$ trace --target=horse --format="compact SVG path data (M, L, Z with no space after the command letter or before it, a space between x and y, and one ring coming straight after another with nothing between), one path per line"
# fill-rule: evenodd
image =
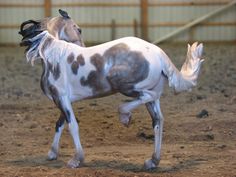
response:
M161 48L141 39L134 37L127 37L108 42L92 47L83 47L58 39L45 30L43 30L30 37L22 37L21 46L27 46L26 53L27 61L33 64L35 60L42 60L43 66L43 73L41 79L41 87L44 93L49 99L53 100L55 104L60 110L61 114L56 126L56 132L53 143L48 155L51 160L56 159L58 154L58 148L59 140L66 121L71 135L72 136L76 152L72 158L68 163L68 167L75 168L82 166L84 162L84 155L79 134L79 128L72 107L72 102L108 96L112 94L120 93L134 99L131 101L120 105L118 109L120 122L129 127L131 120L131 111L144 103L152 119L152 124L154 132L154 151L151 158L144 161L144 168L149 169L156 168L160 162L163 125L164 118L161 112L160 103L160 98L166 81L168 81L170 87L177 93L184 91L189 91L196 85L202 62L203 45L196 42L190 46L188 43L187 57L180 71L175 66Z

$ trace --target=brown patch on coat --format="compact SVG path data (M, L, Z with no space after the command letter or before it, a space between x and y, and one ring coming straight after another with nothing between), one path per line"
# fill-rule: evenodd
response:
M80 54L81 55L77 56L76 60L74 60L71 66L71 67L73 74L77 75L79 67L80 66L81 66L85 65L85 61L83 56Z
M45 40L41 48L42 53L44 53L45 50L49 47L50 47L51 44L53 40L53 38L49 37L46 39Z
M155 126L159 124L160 122L161 117L160 116L156 110L155 107L156 105L154 101L150 102L149 102L145 104L148 111L152 119L152 126L154 130Z
M97 53L92 56L91 55L90 62L95 66L96 70L95 71L91 71L88 76L86 80L85 77L82 77L80 81L82 86L88 86L91 88L92 88L94 95L101 94L105 92L110 90L110 86L107 80L105 75L104 74L104 60L102 56L99 54Z
M140 51L130 51L130 50L126 44L119 44L117 45L112 47L108 50L105 52L104 56L109 59L112 64L113 62L113 66L109 72L108 78L112 85L113 89L118 90L121 92L127 92L128 90L132 90L135 84L142 81L146 78L147 78L149 71L149 63Z
M57 80L60 76L61 70L60 69L60 65L58 62L57 65L54 67L53 74L54 79Z
M53 99L54 97L59 99L59 93L57 89L54 85L50 85L49 88L50 94L52 95Z
M60 70L60 64L58 63L57 62L56 66L53 66L49 61L48 64L49 67L48 68L51 73L52 73L54 80L57 80L60 76L61 71Z
M77 75L78 70L79 66L79 63L77 61L73 61L72 66L71 64L71 69L73 73L73 74Z
M101 57L101 55L97 53L95 54L92 56L91 56L90 60L91 62L96 68L98 72L102 72L103 68L104 70L104 65L105 61L104 60L102 55Z
M51 96L52 96L53 100L56 105L61 111L61 112L67 123L70 123L71 121L70 116L70 112L64 104L62 99L61 101L61 99L60 94L56 86L50 84L48 88Z
M49 81L48 83L49 70L46 66L46 65L42 60L42 65L43 71L41 76L41 80L40 85L42 90L45 95L49 94L48 93L48 87L49 83L48 85Z
M112 88L113 89L118 91L122 93L127 96L136 97L140 95L141 94L134 90L134 85L142 81L147 78L149 71L149 63L140 51L131 51L127 45L123 43L121 43L114 46L109 49L104 53L104 57L107 58L108 62L113 64L113 65L110 70L108 75L107 78L111 84Z
M81 55L77 56L77 60L80 65L80 66L84 66L85 65L85 61L83 55L79 54Z
M68 65L69 64L71 64L74 60L74 54L72 53L70 53L67 58Z
M113 92L120 92L128 96L136 97L142 94L134 90L134 85L144 80L148 76L149 70L149 63L142 54L141 52L137 51L131 51L127 45L123 43L115 45L110 48L106 50L103 56L99 54L95 54L90 58L90 62L95 66L96 70L90 72L87 79L81 77L81 84L85 86L89 86L93 91L94 95L100 94L104 94L108 91ZM105 68L109 71L104 71L106 63L111 68ZM109 73L106 75L104 74Z
M48 60L46 65L43 61L42 63L43 67L43 72L41 78L41 88L45 95L50 96L52 97L54 102L61 111L61 112L65 118L68 124L70 121L70 114L69 110L64 107L62 100L60 98L60 94L58 88L50 83L48 78L50 73L52 69L52 65ZM58 65L55 67L58 68L59 64L59 62ZM57 70L59 69L55 69Z

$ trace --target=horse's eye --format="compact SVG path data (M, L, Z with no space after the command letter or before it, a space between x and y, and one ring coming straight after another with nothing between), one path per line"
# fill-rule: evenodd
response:
M79 28L78 27L78 31L81 35L82 34L82 30Z

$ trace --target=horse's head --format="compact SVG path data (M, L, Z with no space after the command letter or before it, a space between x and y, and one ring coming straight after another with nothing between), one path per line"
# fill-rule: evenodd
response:
M22 41L27 39L32 38L37 35L43 31L47 30L48 32L58 39L73 43L83 47L85 46L82 37L81 32L82 32L80 27L72 20L66 12L60 9L59 8L59 12L61 16L49 18L45 18L41 20L36 21L34 20L29 20L22 23L21 25L19 35L20 33L23 37Z

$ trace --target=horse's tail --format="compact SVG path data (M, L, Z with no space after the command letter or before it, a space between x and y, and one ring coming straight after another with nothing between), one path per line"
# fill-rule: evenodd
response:
M199 44L199 46L196 41L191 47L188 43L188 48L186 60L183 65L180 71L178 71L178 70L170 60L168 56L164 57L163 62L163 72L168 78L169 86L173 88L174 89L176 93L183 91L188 91L197 84L197 80L201 66L201 65L204 60L202 59L201 58L203 50L203 44Z

